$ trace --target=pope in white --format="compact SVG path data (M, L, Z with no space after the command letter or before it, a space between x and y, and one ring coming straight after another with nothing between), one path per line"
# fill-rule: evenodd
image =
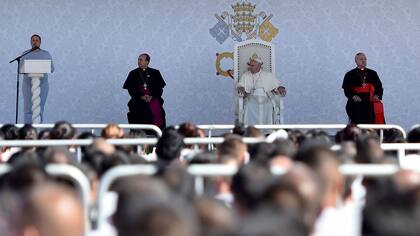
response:
M237 85L237 89L240 96L244 96L244 125L267 124L273 124L273 115L275 104L275 96L286 96L286 87L280 86L280 82L278 81L273 73L262 70L263 61L255 52L248 63L249 69L244 73L243 73Z

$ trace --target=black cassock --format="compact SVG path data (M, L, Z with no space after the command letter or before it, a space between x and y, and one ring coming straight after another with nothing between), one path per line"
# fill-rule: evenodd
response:
M377 95L382 101L383 89L382 84L376 71L367 68L363 71L357 68L355 68L345 74L342 86L344 90L345 95L348 99L346 106L346 111L350 119L350 123L363 124L375 124L375 117L373 104L370 99L371 97L369 92L356 93L353 88L362 87L363 83L370 84L374 86L374 95ZM352 99L354 95L358 95L362 100L361 102L356 102Z
M139 68L132 70L129 74L123 86L123 89L127 89L131 97L130 101L128 103L129 112L127 114L127 119L130 124L156 124L157 120L159 128L165 128L166 124L165 113L163 106L164 100L162 99L163 89L166 84L161 75L159 70L148 67L145 71ZM157 103L148 103L140 98L146 94L147 94L153 97ZM160 117L154 117L155 113L160 114ZM157 107L150 104L158 104ZM160 111L156 112L155 111L160 108Z

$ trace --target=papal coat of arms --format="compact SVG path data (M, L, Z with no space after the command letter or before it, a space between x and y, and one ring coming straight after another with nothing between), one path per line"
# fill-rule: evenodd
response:
M268 15L263 11L258 14L254 14L256 5L244 0L237 3L231 6L235 14L230 14L225 10L221 15L215 14L215 16L218 21L209 31L212 36L222 45L230 36L235 42L240 42L244 40L261 38L260 39L269 42L278 35L279 31L270 21L273 16L272 14ZM233 69L229 69L225 70L221 68L221 61L224 59L233 59L233 52L224 52L220 53L216 53L216 60L215 65L217 73L215 74L233 78Z
M265 41L270 41L278 34L279 30L272 25L270 21L273 15L271 14L268 16L263 10L258 14L253 14L257 5L245 1L241 1L231 6L235 14L229 14L226 10L220 15L214 14L218 21L215 26L210 29L210 34L221 44L225 42L230 36L235 41L240 42L246 39L253 39L258 37Z

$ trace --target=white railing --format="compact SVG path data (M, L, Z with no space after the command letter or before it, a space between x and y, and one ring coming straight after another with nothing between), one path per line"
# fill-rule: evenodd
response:
M154 175L158 170L156 166L148 164L150 165L128 165L115 167L106 172L101 179L96 203L97 219L97 228L100 228L106 220L106 216L103 210L106 203L104 200L107 192L116 179L136 175ZM202 194L204 191L204 177L221 176L232 176L236 174L239 169L235 166L231 165L213 164L204 164L200 165L190 165L187 169L188 173L194 176L195 180L195 190L198 194ZM398 165L386 164L377 165L375 164L343 164L339 169L342 174L346 176L359 176L359 175L375 177L386 176L394 174L401 169ZM277 167L271 169L273 174L279 175L287 173L287 169ZM416 171L420 172L420 167Z
M144 124L117 124L120 128L125 129L134 129L151 130L155 132L158 138L162 136L162 132L160 128L154 125ZM95 130L104 128L109 124L72 124L73 127L77 129L87 129L91 130L92 133L95 133ZM33 127L38 129L53 128L55 124L32 124ZM23 127L25 125L23 124L15 124L15 126L19 127ZM1 127L5 124L0 124L0 128Z
M81 162L82 155L80 147L83 146L87 146L93 144L94 140L90 139L78 140L73 139L71 140L6 140L0 141L0 147L4 146L11 147L35 147L58 146L71 146L76 148L76 152L77 160ZM136 139L110 139L106 140L109 144L116 145L136 145L138 148L138 152L140 153L142 149L142 145L148 144L149 145L155 145L159 139L156 138L140 138ZM381 145L382 149L386 151L390 151L394 150L397 151L397 156L400 161L405 155L405 150L420 150L420 143L416 144L410 143L382 143ZM186 145L197 144L219 144L226 140L222 137L214 137L212 138L184 138L184 142ZM253 144L257 143L273 141L274 140L268 140L264 138L242 138L243 142L247 144ZM335 145L330 149L335 150L341 149L341 145Z
M255 128L262 130L268 130L289 129L331 129L336 130L345 128L348 124L282 124L278 125L254 125ZM380 135L381 141L383 138L383 130L388 129L395 129L399 130L402 134L405 139L407 135L405 131L401 126L389 124L383 125L363 124L359 124L358 127L362 129L370 129L381 130ZM212 131L217 130L226 130L230 131L236 126L232 125L221 124L219 125L215 124L213 125L196 125L200 128L204 130L208 130L210 138L212 135Z
M94 209L92 209L94 213L94 219L97 223L94 229L98 229L107 220L103 210L105 206L105 196L111 186L118 178L136 175L154 175L158 170L155 165L148 164L146 165L124 165L115 167L106 172L100 180L97 197ZM46 167L46 171L53 176L64 176L69 178L75 182L79 188L83 203L86 226L86 233L89 229L89 199L90 187L88 179L80 170L75 167L67 165L57 165L51 164ZM237 166L217 164L204 164L202 165L190 165L187 169L188 173L194 176L195 180L195 191L201 195L204 191L204 177L225 176L232 176L238 172ZM360 176L358 175L378 177L392 175L401 169L398 165L386 164L377 165L369 164L343 164L339 169L342 174L348 176ZM287 169L277 167L271 169L272 173L278 175L287 173ZM0 165L0 175L10 171L10 167L6 165ZM419 166L415 171L420 172Z
M94 143L94 139L73 139L69 140L4 140L0 141L0 147L4 146L11 147L37 147L60 146L70 146L76 148L76 156L78 161L81 162L82 155L80 147L92 145ZM148 144L149 145L154 145L158 142L158 138L138 138L136 139L107 139L106 142L113 145L136 145L138 148L138 152L140 153L142 149L142 145ZM184 142L186 145L197 144L218 144L223 143L224 139L223 137L215 137L213 138L184 138ZM242 138L243 142L249 144L256 143L265 142L265 139L261 138Z
M261 130L267 130L290 129L341 129L345 128L348 124L280 124L278 125L255 125L255 127ZM161 137L162 133L159 127L154 125L140 124L118 124L119 127L125 129L137 129L152 130L156 133L158 137ZM406 138L406 132L401 126L389 124L383 125L359 124L358 127L362 129L373 129L377 130L392 129L397 129L402 133L404 138ZM212 131L217 130L221 130L230 131L236 126L229 124L205 124L201 125L196 125L201 129L209 131L209 137L212 137ZM73 127L77 129L90 129L94 133L96 129L101 129L105 128L108 124L72 124ZM36 128L50 128L54 127L54 124L32 124ZM17 127L23 127L24 124L16 124ZM4 124L0 124L1 128Z

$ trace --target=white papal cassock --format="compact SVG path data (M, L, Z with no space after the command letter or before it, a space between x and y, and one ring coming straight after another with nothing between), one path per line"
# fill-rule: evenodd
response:
M248 95L244 99L244 125L265 124L273 124L273 117L275 102L275 96L272 91L280 86L279 81L275 77L273 73L261 70L257 73L253 74L249 71L245 72L241 77L236 87L244 87L245 91Z

